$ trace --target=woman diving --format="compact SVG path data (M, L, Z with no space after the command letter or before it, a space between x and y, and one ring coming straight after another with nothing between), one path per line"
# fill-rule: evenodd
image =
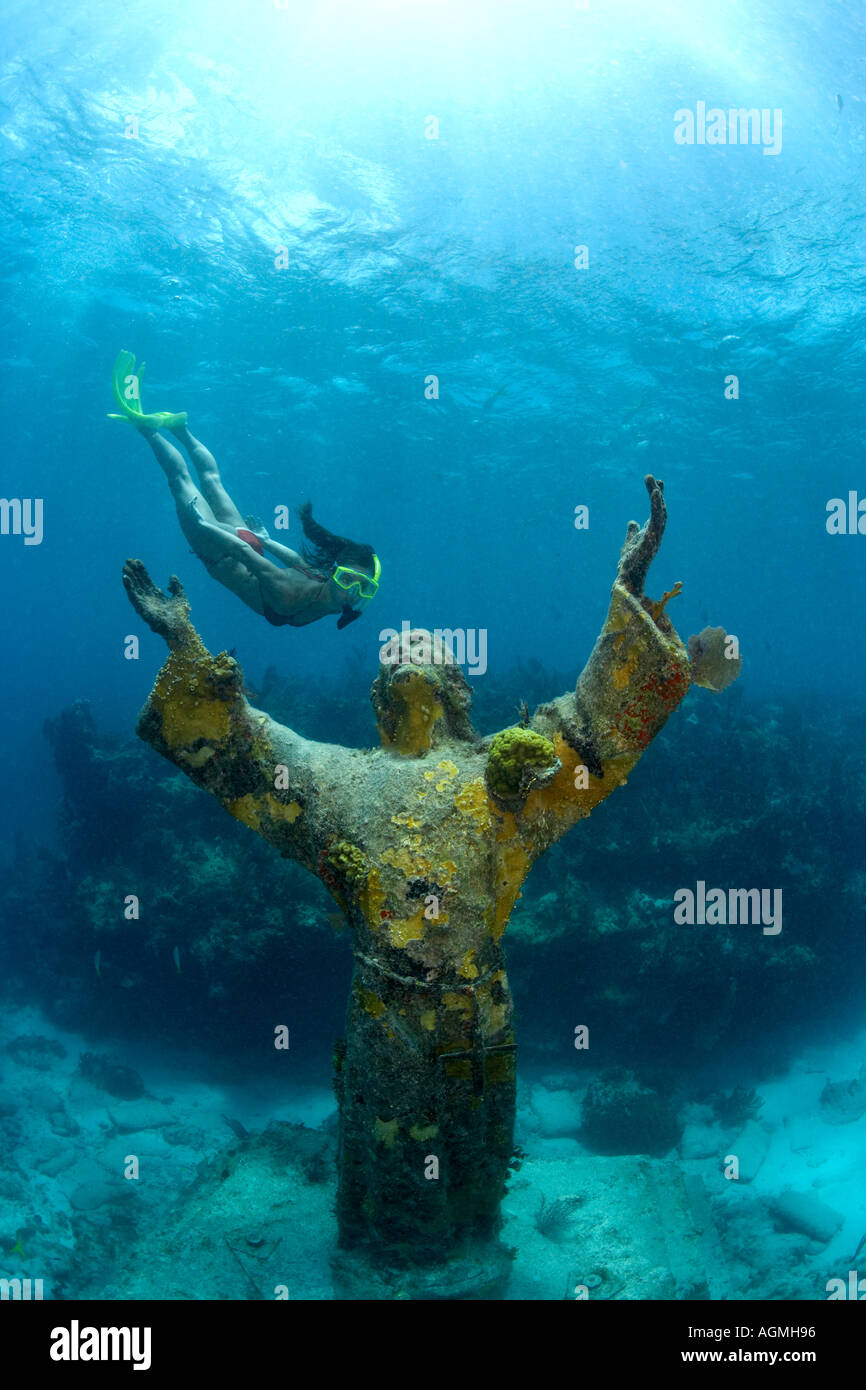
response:
M147 440L167 478L184 535L211 575L274 625L304 626L332 613L340 614L336 627L342 629L359 617L377 591L381 565L371 547L333 534L314 520L309 502L296 509L306 538L301 554L273 540L257 518L243 518L222 483L215 458L187 429L185 413L141 412L140 383L144 363L136 375L134 354L123 350L114 366L113 391L122 414L109 417L131 422ZM168 429L185 449L200 481L197 489L182 453L158 431Z

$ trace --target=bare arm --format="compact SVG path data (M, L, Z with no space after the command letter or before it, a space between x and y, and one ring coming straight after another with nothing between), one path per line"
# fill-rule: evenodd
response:
M202 516L198 506L198 497L187 503L188 513L198 532L205 533L215 541L222 552L221 558L230 558L244 564L255 577L265 574L271 575L280 567L260 554L236 533L230 526L211 521Z
M213 522L202 516L198 506L198 497L187 504L190 515L196 527L218 540L226 555L241 562L257 577L265 575L271 576L278 567L274 562L261 555L246 541L236 534L235 530L228 526ZM287 567L294 569L303 568L303 558L298 552L273 540L266 534L255 532L264 548Z
M269 537L260 536L263 547L269 552L277 556L286 565L290 567L297 567L303 565L303 558L299 553L273 540Z
M257 578L262 577L273 578L275 574L282 573L282 569L276 562L261 554L233 531L211 522L201 516L194 501L190 506L195 515L197 526L220 538L225 547L225 554L240 562ZM287 568L296 569L303 565L302 557L296 552L263 536L259 538L265 550L277 557Z

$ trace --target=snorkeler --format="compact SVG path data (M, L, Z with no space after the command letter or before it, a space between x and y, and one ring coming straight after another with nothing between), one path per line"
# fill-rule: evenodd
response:
M381 564L370 546L335 535L314 520L309 502L297 509L306 540L301 554L271 539L263 524L255 517L243 518L223 485L215 458L188 430L186 413L141 412L140 380L145 364L136 373L134 354L124 350L118 355L113 374L113 393L122 414L109 417L129 421L145 436L168 480L183 533L212 576L273 625L304 626L335 612L341 614L336 625L341 630L359 617L378 589ZM197 489L182 453L158 432L167 428L185 449L200 481Z

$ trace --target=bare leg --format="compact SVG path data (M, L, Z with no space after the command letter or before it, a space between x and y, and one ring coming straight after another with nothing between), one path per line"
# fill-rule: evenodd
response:
M223 485L216 460L203 444L192 436L185 424L171 431L186 449L199 477L201 491L215 520L219 523L236 528L245 526L245 522Z
M155 431L142 430L168 480L182 530L192 549L213 573L213 566L232 555L232 544L237 542L232 525L226 525L217 519L207 501L202 497L191 476L185 460L179 450ZM197 511L193 507L193 503L197 503Z
M147 440L168 480L169 486L183 524L182 512L187 510L190 503L199 497L199 490L195 485L183 456L175 446L155 431L147 430L140 430ZM217 520L208 504L203 499L199 504L199 510L205 519L212 521Z
M236 536L234 524L224 522L215 516L207 500L201 496L191 476L184 457L174 445L153 430L141 429L168 480L182 530L193 552L200 558L210 573L258 613L263 612L259 581L246 562L248 554L258 562L261 558ZM144 574L143 578L135 568L136 562L130 562L124 582L135 604L135 598L166 602ZM175 589L170 586L172 601L176 596Z

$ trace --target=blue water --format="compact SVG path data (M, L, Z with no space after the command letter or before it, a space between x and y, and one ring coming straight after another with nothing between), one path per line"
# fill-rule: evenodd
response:
M778 805L805 800L803 856L847 858L846 825L827 822L825 723L841 769L859 762L862 726L864 537L827 534L827 502L866 486L862 465L864 350L864 18L843 0L665 4L403 0L274 0L32 4L8 0L0 68L3 496L44 499L43 543L0 535L4 607L0 863L10 862L16 839L55 853L61 785L41 726L78 698L89 700L100 735L129 739L165 649L133 616L119 578L126 556L141 557L159 583L180 574L199 630L212 651L234 648L253 687L267 668L363 693L376 671L380 629L402 624L487 629L489 688L501 689L532 662L572 683L599 632L627 520L646 518L645 473L664 478L670 522L649 590L684 585L670 615L684 637L711 623L739 636L745 671L736 690L716 698L707 735L692 742L687 778L701 807L721 788L723 818L746 795L759 807L772 750L756 755L762 724L801 709L803 729L777 750ZM309 495L325 526L374 545L384 565L380 593L361 621L338 633L332 618L303 629L271 628L211 580L182 537L164 479L135 432L111 419L110 367L122 346L147 362L145 409L188 410L191 428L214 452L241 510L265 517ZM782 146L676 144L674 112L698 104L782 111ZM804 946L818 900L828 919L859 904L858 887L827 879L800 924ZM609 897L623 885L613 859L595 887ZM677 768L679 726L665 732L665 766ZM141 634L140 661L124 660L124 636ZM845 1017L862 1028L862 1007L849 997ZM798 1018L781 1011L775 1027L795 1034ZM574 529L577 505L589 506L589 529ZM739 399L724 397L729 375L739 378ZM576 246L588 247L588 267L574 267ZM439 378L438 399L424 399L429 376ZM342 738L338 721L318 737ZM651 769L639 794L653 798Z

